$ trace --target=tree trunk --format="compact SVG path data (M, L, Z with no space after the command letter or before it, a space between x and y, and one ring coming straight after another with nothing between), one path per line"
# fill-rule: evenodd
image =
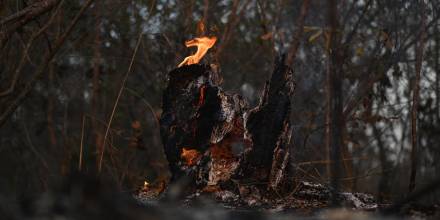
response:
M380 203L384 201L384 195L389 192L389 189L388 184L389 180L388 175L386 170L388 166L388 165L385 146L381 136L381 132L379 128L376 123L377 122L372 122L371 125L373 129L373 134L375 138L377 143L377 147L379 148L379 154L381 173L377 192L378 192L377 198Z
M435 65L436 78L435 82L436 82L435 86L436 108L436 114L437 123L440 123L440 35L437 34L435 37L435 58L434 67ZM435 33L439 33L439 27L440 23L437 21L435 26Z
M336 197L336 193L339 189L339 182L341 166L341 148L343 144L343 133L344 128L343 109L343 102L342 83L343 79L342 68L342 51L340 47L340 38L338 28L339 28L338 19L337 2L334 0L330 0L328 6L328 18L330 30L329 64L330 79L331 115L331 144L332 170L331 184L335 192L333 194L333 204L337 205L338 202Z
M55 68L53 63L49 64L49 72L48 76L49 86L48 84L49 90L48 94L47 117L47 125L49 138L49 142L53 150L54 149L55 151L57 144L56 131L55 127L54 118L55 98L54 92L54 68Z
M101 103L100 105L100 75L101 71L100 70L101 54L100 50L101 40L101 22L100 3L96 1L95 5L96 9L95 10L95 38L93 48L94 57L93 60L92 92L91 105L91 114L93 117L91 121L93 134L94 134L94 142L96 151L96 155L100 155L103 148L103 134L102 127L97 121L99 117ZM97 157L93 157L97 168L98 166L98 161Z
M325 79L326 87L326 102L325 123L325 155L326 159L328 162L326 165L326 169L327 175L330 179L331 175L331 163L330 162L332 158L331 157L331 110L332 102L331 104L332 99L331 98L331 94L330 89L331 91L330 78L331 78L330 73L330 63L331 62L327 61L326 80Z
M293 72L289 67L280 63L275 66L275 69L269 82L267 82L259 106L249 111L245 129L252 143L252 149L244 153L244 161L239 165L241 166L239 171L242 177L256 180L269 182L269 187L275 189L281 181L289 156L289 148L291 135L289 118L290 116L291 97L294 89Z
M421 1L422 15L421 28L419 37L419 41L418 45L416 45L415 49L416 59L415 68L416 74L415 79L413 82L413 92L411 112L411 142L412 146L411 151L411 171L409 185L409 190L410 192L414 190L416 183L416 179L418 159L418 146L417 123L417 114L418 116L417 110L419 103L419 98L420 82L423 57L424 49L424 40L426 36L426 16L425 5L423 1Z

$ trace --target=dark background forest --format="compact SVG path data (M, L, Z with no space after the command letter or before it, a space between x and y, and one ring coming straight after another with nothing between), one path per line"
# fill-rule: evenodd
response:
M194 50L185 47L184 42L203 33L219 39L202 61L219 69L225 90L239 93L254 107L258 102L261 91L273 68L276 57L293 49L296 53L292 64L296 86L292 104L291 120L293 127L292 162L289 167L294 172L294 178L328 184L331 178L331 125L332 118L330 102L334 99L330 83L329 58L334 44L338 45L337 61L341 86L342 110L339 134L341 138L339 182L344 190L371 193L384 200L391 200L416 188L422 187L440 176L440 7L438 0L348 0L334 1L337 29L331 33L328 17L329 1L315 0L296 1L292 0L190 0L186 1L168 0L2 0L0 4L0 193L6 199L41 193L77 170L96 172L114 181L122 191L135 191L145 182L167 181L169 173L160 137L158 119L161 113L162 92L167 83L167 74ZM439 202L439 194L431 193L424 201ZM203 21L205 30L200 27Z

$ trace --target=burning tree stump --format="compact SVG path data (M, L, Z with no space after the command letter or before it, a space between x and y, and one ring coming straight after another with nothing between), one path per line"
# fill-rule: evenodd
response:
M206 185L210 180L213 185L213 181L220 176L214 176L211 168L217 166L217 163L223 161L229 163L226 165L234 166L237 162L238 157L233 155L231 145L227 146L222 143L234 139L238 136L243 137L242 123L245 104L239 96L235 95L227 94L220 88L215 80L215 74L209 66L195 64L174 69L169 75L169 84L164 93L163 100L163 112L160 120L161 128L161 134L164 145L165 153L167 157L172 175L172 181L180 178L184 175L192 176L196 180L198 185Z
M249 109L247 103L237 94L231 94L223 91L218 82L216 72L207 65L194 64L177 68L169 73L169 82L163 96L163 112L160 120L162 140L172 176L171 181L176 181L184 176L190 177L197 189L215 189L245 182L264 182L263 187L267 189L276 189L285 178L285 169L289 160L290 129L289 118L291 99L294 90L293 71L280 60L275 66L271 79L267 82L259 104L256 108Z

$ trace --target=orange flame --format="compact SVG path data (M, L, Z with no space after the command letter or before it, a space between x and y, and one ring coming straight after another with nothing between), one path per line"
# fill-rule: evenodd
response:
M192 166L195 165L198 159L200 154L197 150L193 149L182 148L181 158L183 159L188 166Z
M214 36L212 37L202 37L193 39L185 42L185 46L188 47L192 47L196 46L197 50L195 54L187 57L177 66L180 67L184 65L197 64L203 57L207 52L215 43L217 39L218 38Z

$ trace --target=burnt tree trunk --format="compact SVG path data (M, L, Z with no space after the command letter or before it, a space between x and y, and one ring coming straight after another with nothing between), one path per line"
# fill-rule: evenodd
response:
M220 87L217 74L210 66L196 64L182 67L175 69L169 73L169 82L163 96L163 112L160 120L162 140L172 176L171 181L175 181L185 176L190 178L198 189L222 188L227 185L222 183L262 182L263 188L276 189L285 178L285 169L289 160L289 150L291 133L289 120L291 100L294 86L292 69L285 65L281 60L275 64L274 71L263 92L259 106L249 110L247 103L237 94L227 93Z
M253 146L243 154L243 161L240 165L239 173L244 177L269 182L269 187L276 188L282 179L289 157L289 148L291 132L289 119L290 113L291 98L294 88L292 69L286 66L281 63L277 63L273 73L269 82L267 82L259 105L255 108L249 111L246 123L246 131Z

